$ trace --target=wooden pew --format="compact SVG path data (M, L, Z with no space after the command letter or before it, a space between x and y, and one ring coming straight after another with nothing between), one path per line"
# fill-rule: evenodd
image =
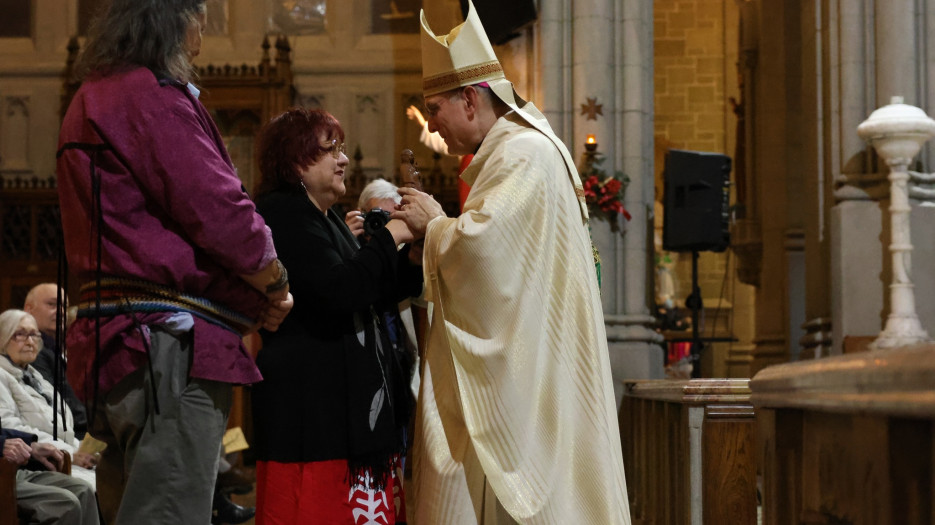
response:
M619 415L620 427L630 506L633 524L739 525L756 524L757 514L754 411L750 403L748 379L695 379L686 381L665 380L628 382Z

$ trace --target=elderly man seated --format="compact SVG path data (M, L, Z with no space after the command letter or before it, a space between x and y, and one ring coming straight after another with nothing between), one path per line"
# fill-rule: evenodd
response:
M36 435L9 429L3 429L0 421L0 449L2 449L3 459L21 466L16 475L17 508L20 519L29 524L94 525L99 524L98 511L93 488L84 481L59 472L63 463L63 453L52 445L47 443L38 443ZM28 465L49 470L29 470L22 468Z

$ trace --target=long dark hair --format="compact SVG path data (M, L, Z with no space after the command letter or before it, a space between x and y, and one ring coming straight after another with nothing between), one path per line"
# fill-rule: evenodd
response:
M206 0L111 0L95 18L90 27L86 46L78 60L75 80L80 81L92 73L105 75L134 66L149 67L158 77L190 82L194 76L185 45L188 30L196 21L197 16L206 11Z
M254 193L259 196L274 190L303 191L299 183L301 171L318 161L325 152L320 143L322 133L326 138L344 140L344 132L336 118L326 111L319 109L312 110L299 107L290 109L269 121L260 132L257 138L257 154L261 176L261 180Z

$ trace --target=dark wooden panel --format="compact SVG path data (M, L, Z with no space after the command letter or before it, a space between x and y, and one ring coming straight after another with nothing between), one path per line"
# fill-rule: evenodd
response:
M704 523L756 523L756 506L755 425L753 409L749 406L707 406L705 410L705 418L703 428L702 464L703 518Z

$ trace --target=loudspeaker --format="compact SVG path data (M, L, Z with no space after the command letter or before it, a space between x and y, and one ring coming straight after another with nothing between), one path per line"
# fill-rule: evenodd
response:
M664 206L663 249L670 251L723 251L730 245L729 222L729 177L731 169L731 159L724 154L677 150L668 150L665 158L664 177Z
M520 29L536 20L537 14L534 0L472 0L475 8L490 42L497 45L503 44L518 35ZM468 12L468 0L460 0L462 15L465 19Z

